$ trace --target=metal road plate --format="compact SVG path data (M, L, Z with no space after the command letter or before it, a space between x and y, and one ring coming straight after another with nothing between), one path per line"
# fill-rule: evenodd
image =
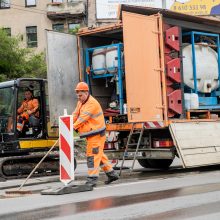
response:
M183 123L172 123L169 128L179 155L183 163L183 167L194 167L205 166L209 165L220 164L220 122L185 122Z

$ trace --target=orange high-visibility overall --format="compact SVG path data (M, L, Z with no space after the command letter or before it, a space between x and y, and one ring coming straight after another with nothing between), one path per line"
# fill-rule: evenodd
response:
M29 110L31 113L28 115L34 114L34 116L39 117L39 113L38 109L39 107L39 103L37 99L33 99L29 100L24 100L21 105L18 109L17 111L19 115L26 113Z
M37 99L33 99L29 100L24 100L21 105L18 109L17 112L19 115L17 121L17 129L18 131L22 131L24 126L25 122L29 120L29 116L32 115L36 116L34 117L39 117L39 103ZM19 120L19 118L22 118L22 120ZM29 112L29 113L27 112L28 110Z
M101 167L104 172L107 173L113 171L112 166L108 159L103 150L106 138L105 133L105 129L106 129L104 117L102 109L100 105L96 99L90 95L87 101L83 104L80 102L77 103L77 107L73 113L74 121L74 129L78 131L81 137L85 137L87 141L87 147L86 154L87 158L88 174L89 177L99 177L99 167Z

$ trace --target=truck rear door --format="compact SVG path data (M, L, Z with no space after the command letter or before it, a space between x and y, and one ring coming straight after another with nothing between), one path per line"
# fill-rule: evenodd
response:
M58 117L64 113L64 109L67 109L68 114L71 114L75 108L77 100L74 90L75 86L79 81L78 60L77 43L77 39L75 35L73 35L51 31L46 31L47 41L47 63L48 69L47 73L48 81L49 106L50 110L50 123L52 127L58 126Z
M161 81L160 47L159 34L159 16L147 16L126 12L122 12L123 26L124 49L125 57L125 67L126 89L128 113L128 118L129 122L163 121L163 105Z

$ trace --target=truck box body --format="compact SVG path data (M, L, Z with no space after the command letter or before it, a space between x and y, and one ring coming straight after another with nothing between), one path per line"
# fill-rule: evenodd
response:
M184 45L191 43L190 37L184 35L193 32L198 33L205 37L212 39L211 34L219 35L218 27L220 23L216 21L171 12L164 10L160 11L156 9L152 9L123 5L121 8L121 15L122 23L90 30L89 29L79 32L78 39L80 48L81 78L86 79L86 68L85 57L83 54L86 48L93 48L111 44L113 40L123 43L124 49L124 71L126 86L125 85L126 95L123 102L127 104L128 122L158 122L166 127L172 120L195 119L211 119L211 116L218 119L220 107L218 97L218 91L214 97L209 93L202 93L197 95L200 100L204 99L208 97L206 105L200 106L196 109L186 109L184 99L184 93L189 94L195 94L199 92L185 84L183 75L184 69L183 62L182 49ZM103 109L107 108L106 104L109 103L111 88L106 87L105 79L96 80L89 76L93 95L99 99L104 104ZM195 60L195 68L202 61ZM213 99L218 100L213 104L207 103ZM195 45L205 42L195 42ZM198 75L196 82L200 80ZM219 85L215 90L219 91ZM218 75L216 81L218 81Z

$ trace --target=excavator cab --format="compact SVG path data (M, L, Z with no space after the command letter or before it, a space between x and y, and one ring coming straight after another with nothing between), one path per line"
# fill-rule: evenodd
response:
M23 177L27 176L50 148L57 142L58 131L54 128L53 130L50 125L48 98L47 87L47 80L33 78L35 79L20 78L15 80L0 83L0 179ZM22 132L18 128L20 114L18 110L26 97L29 100L25 94L27 89L31 90L32 97L39 103L37 111L36 117L32 117L32 114L26 110L29 116L28 120L24 125ZM56 147L54 150L43 162L34 175L53 175L59 173L59 155Z
M3 152L14 153L20 151L19 140L27 140L46 139L47 135L46 123L47 117L46 112L46 107L45 90L46 80L40 79L26 79L24 78L11 81L0 83L0 152L5 153ZM24 100L24 95L27 88L31 89L33 94L33 98L37 100L39 104L38 110L38 117L30 117L28 121L24 125L22 132L19 132L18 127L18 114L17 110L21 105Z
M40 82L36 81L24 81L20 83L20 84L18 92L18 100L17 113L19 113L18 110L21 106L23 107L25 99L25 94L28 90L28 93L32 95L31 100L33 100L38 106L34 114L28 115L26 114L29 118L25 118L25 112L22 114L21 112L17 117L17 129L18 135L19 137L28 138L26 137L35 138L39 138L42 136L43 132L43 120L41 117L41 111L42 113L41 106L42 106L41 99L41 86ZM22 130L18 130L19 126L19 120L23 122L20 125L22 125Z

